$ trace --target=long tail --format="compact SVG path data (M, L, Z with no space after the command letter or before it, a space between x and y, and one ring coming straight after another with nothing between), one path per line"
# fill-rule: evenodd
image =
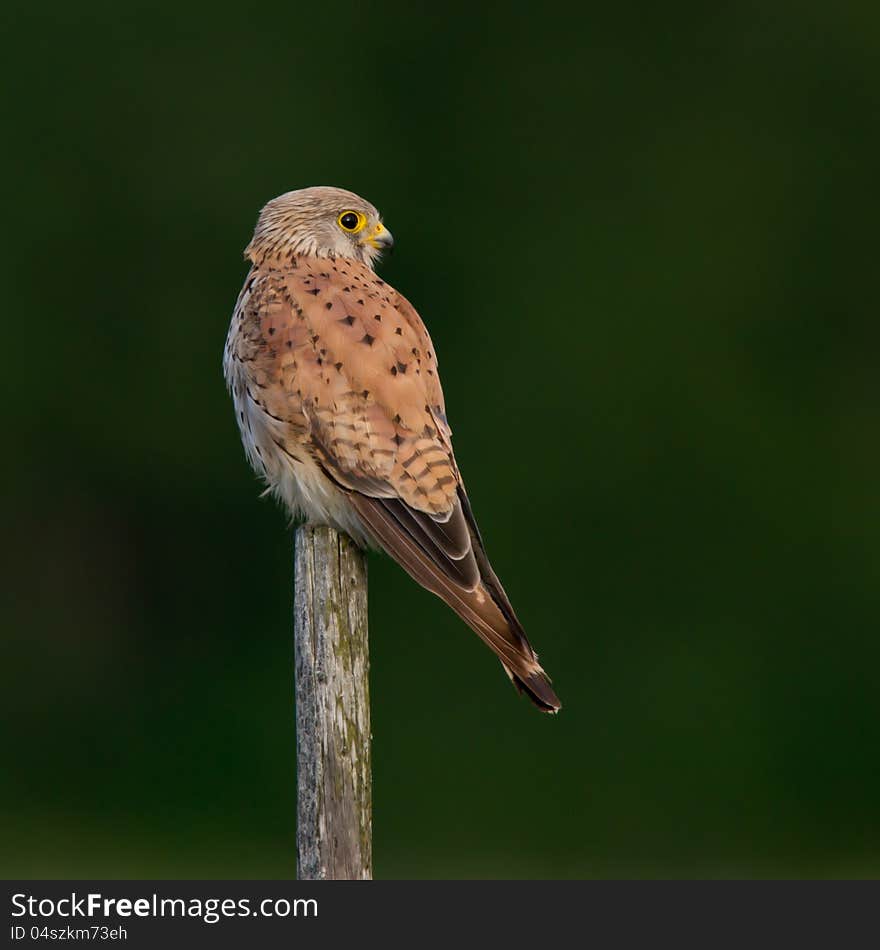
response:
M378 542L418 583L439 596L461 617L496 654L514 685L542 711L556 713L562 706L489 562L466 495L459 488L459 499L452 516L447 522L439 522L406 506L397 499L375 498L354 491L350 497L360 517Z

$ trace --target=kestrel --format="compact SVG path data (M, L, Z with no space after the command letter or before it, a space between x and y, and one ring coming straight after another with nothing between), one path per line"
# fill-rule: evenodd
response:
M434 348L424 324L411 304L375 274L373 264L393 240L375 207L352 192L330 187L313 187L286 193L270 201L262 210L245 255L252 265L236 304L224 351L224 368L248 460L274 493L296 517L345 531L361 545L382 547L420 584L442 598L496 654L513 683L543 711L556 712L561 706L487 557L454 456Z

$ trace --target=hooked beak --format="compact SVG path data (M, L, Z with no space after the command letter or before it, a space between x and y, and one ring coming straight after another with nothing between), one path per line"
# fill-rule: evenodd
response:
M368 245L377 250L385 250L393 247L394 241L390 231L380 222L377 223L370 233L359 243L362 245Z

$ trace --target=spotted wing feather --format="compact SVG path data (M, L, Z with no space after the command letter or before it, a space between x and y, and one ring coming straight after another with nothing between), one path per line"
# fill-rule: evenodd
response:
M304 434L313 458L331 480L347 494L367 532L421 584L444 599L496 653L513 681L542 709L554 712L560 705L486 557L455 462L433 347L425 326L410 303L365 266L341 259L295 258L282 268L262 267L254 279L252 344L258 348L254 378L255 395L267 413Z

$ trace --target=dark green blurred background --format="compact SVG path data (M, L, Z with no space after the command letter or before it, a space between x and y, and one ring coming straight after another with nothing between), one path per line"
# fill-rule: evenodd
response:
M880 483L876 213L880 98L880 13L876 3L645 3L518 9L512 6L366 3L195 5L8 3L3 14L5 281L2 393L6 411L2 813L4 876L292 876L294 872L294 726L291 689L291 531L247 468L220 369L222 342L245 269L241 254L262 203L284 190L333 183L362 193L381 209L398 245L380 272L419 307L437 345L459 460L494 563L566 706L557 718L543 717L515 695L494 658L452 613L384 558L370 557L376 876L871 876L880 874Z

